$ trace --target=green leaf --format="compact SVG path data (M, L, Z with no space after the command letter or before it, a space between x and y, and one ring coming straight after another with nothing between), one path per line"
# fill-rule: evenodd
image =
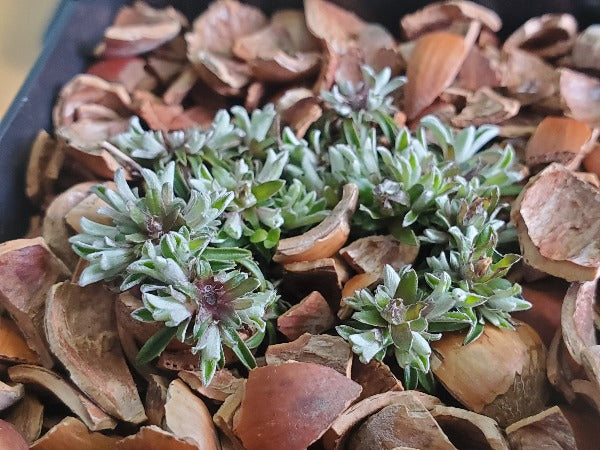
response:
M235 330L228 328L223 328L224 340L225 344L230 348L246 368L250 370L256 367L256 361L252 353L251 353L243 339L242 339Z
M258 202L260 202L268 199L280 191L285 184L285 180L272 180L252 187L252 192L256 198Z
M141 348L136 357L136 362L142 365L148 363L160 355L171 341L177 332L177 327L164 327L151 337Z
M268 236L268 232L265 230L261 228L260 228L256 230L250 235L249 239L251 243L260 243L266 240Z
M388 324L386 320L382 318L378 312L373 310L364 310L362 311L358 311L353 314L352 318L361 322L368 325L379 327L386 327Z
M394 298L400 298L404 300L406 304L410 304L418 300L417 295L418 282L418 278L416 272L412 269L407 270L402 274L400 282L394 294Z
M234 247L229 247L213 248L209 247L204 250L203 255L204 258L210 261L220 261L227 262L231 261L240 262L245 259L252 259L252 254L250 250L243 249Z

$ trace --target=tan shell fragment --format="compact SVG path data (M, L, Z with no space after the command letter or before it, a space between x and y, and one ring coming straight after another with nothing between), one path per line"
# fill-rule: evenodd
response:
M94 193L92 193L85 198L71 209L64 217L64 219L70 227L78 233L82 233L83 231L80 222L83 217L95 222L107 225L112 225L112 218L98 213L98 210L102 207L108 207L108 204ZM116 186L112 183L104 183L105 186L110 188L116 191Z
M198 446L193 441L179 438L168 432L163 430L158 427L152 425L143 427L134 435L129 436L117 442L112 448L119 450L197 450Z
M219 440L210 413L201 399L194 395L183 381L177 379L172 381L168 388L165 406L165 416L164 418L165 428L179 438L190 440L194 442L199 450L217 450L219 447Z
M0 411L4 411L22 398L24 394L24 389L23 385L18 383L14 385L9 385L1 381L0 382Z
M385 407L368 418L348 439L346 449L351 450L403 447L438 450L455 450L456 448L450 441L425 407L411 391L398 393L398 399L391 405Z
M374 235L358 239L339 251L340 254L351 267L359 273L381 273L386 265L390 265L396 270L414 262L419 252L419 246L415 245L403 244L390 235L384 235L382 236Z
M577 35L577 21L571 14L545 14L541 16L531 18L522 25L508 37L504 44L504 49L520 48L536 55L547 58L554 58L567 54L573 46Z
M120 347L114 317L114 295L101 286L80 287L69 282L64 282L54 286L48 297L45 322L49 342L52 351L67 369L73 382L85 393L92 398L106 411L122 420L138 424L147 419L136 387Z
M41 438L34 442L30 449L33 450L62 450L66 449L91 450L113 450L119 438L106 436L97 432L90 432L84 423L77 419L72 417L67 417L53 427Z
M302 235L280 240L273 261L284 264L293 262L308 261L333 256L345 243L350 233L350 222L358 203L358 187L354 184L346 184L343 189L343 197L325 220Z
M594 322L593 306L595 301L597 281L593 281L582 283L572 283L565 296L562 305L561 315L562 337L567 349L574 361L581 365L582 363L582 352L588 347L594 346L598 344Z
M348 11L333 3L322 0L304 0L304 10L307 26L311 33L318 38L323 40L334 49L336 53L344 53L355 36L357 36L366 24L365 22L352 12Z
M560 71L560 92L561 98L566 107L566 113L575 119L586 123L591 127L600 127L600 79L586 75L582 73L563 68Z
M496 421L488 417L459 408L438 405L429 411L443 431L457 448L471 448L495 450L509 450L508 444L501 430Z
M572 60L574 65L579 68L600 71L600 24L594 24L585 29L576 39L572 54Z
M554 68L545 62L539 57L526 51L519 49L511 49L504 52L504 67L502 85L506 87L510 95L514 98L520 101L522 105L531 104L550 97L558 91L558 75Z
M494 124L502 122L517 115L519 111L520 105L518 101L498 94L490 88L485 87L480 89L468 96L466 105L459 114L451 119L452 125L459 128L464 128L470 126L479 126L485 124Z
M53 367L53 359L49 352L44 330L44 313L47 294L53 284L69 276L69 271L59 259L51 252L42 238L20 239L0 244L0 267L2 274L0 282L0 305L4 307L12 317L22 333L29 347L36 352L45 367Z
M391 371L387 364L373 359L367 364L362 363L355 355L352 364L351 378L362 386L363 389L358 401L360 401L371 396L391 391L403 391L404 388L402 384Z
M567 117L546 117L538 126L535 132L527 144L525 155L527 166L532 167L553 162L559 162L571 169L577 168L586 154L590 151L598 132L594 132L584 123Z
M546 376L546 350L538 335L531 327L522 323L514 330L502 329L494 327L485 327L482 335L476 340L468 345L463 345L465 334L455 332L444 334L441 340L433 342L432 369L438 379L454 397L470 410L497 420L500 425L504 426L540 411L544 408L548 395ZM471 380L479 380L476 384Z
M162 426L165 413L165 406L167 395L168 384L166 379L159 375L150 375L149 377L145 401L145 411L150 425Z
M4 417L9 423L13 424L26 441L30 444L40 436L42 430L42 426L44 411L44 405L32 395L26 393L22 399L13 407L7 413Z
M44 130L40 130L32 146L26 173L26 193L28 198L36 204L46 203L47 199L53 194L54 190L53 186L58 177L64 158L64 153L53 138Z
M523 450L535 448L558 448L566 450L576 450L577 446L575 440L572 427L561 411L559 407L554 406L533 416L525 418L507 427L506 432L512 449L517 450Z
M526 262L531 266L552 275L571 281L584 281L597 279L600 269L600 250L598 246L600 239L600 190L580 179L570 171L558 164L552 164L530 180L517 199L512 209L512 220L517 227L522 253Z
M456 1L441 1L433 3L411 14L404 15L400 21L400 24L405 36L409 39L414 39L424 33L445 28L455 22L475 20L480 22L492 31L496 32L500 30L502 26L501 18L492 10L470 1L460 0Z
M80 392L55 373L42 367L30 365L19 365L8 368L8 376L12 381L39 386L52 393L60 400L83 421L90 430L95 431L115 428L116 423L111 417L107 415Z
M266 361L268 365L278 365L289 361L293 361L318 364L324 366L329 367L350 378L352 363L352 354L351 349L348 343L338 336L320 335L313 335L306 333L293 342L270 345L267 349L265 355Z
M362 274L358 274L349 279L344 285L342 291L340 304L340 308L337 313L337 315L340 320L345 320L349 318L355 310L348 306L344 300L345 298L354 296L356 292L362 289L372 287L381 280L381 273L364 273Z
M234 416L239 410L245 390L245 382L239 386L237 390L228 397L217 411L213 417L213 421L219 429L229 440L234 450L245 450L238 437L234 433L233 429L234 423Z
M246 380L235 376L230 370L225 368L216 371L209 385L204 387L201 380L201 373L198 371L182 371L178 373L178 377L182 379L189 387L205 397L218 402L223 402L241 388L245 384Z
M361 391L360 386L331 368L310 363L288 362L280 365L260 367L250 372L239 414L239 419L233 429L248 450L263 450L278 449L299 450L304 449L321 437L333 422L359 395Z
M298 303L277 318L277 329L290 340L295 340L304 333L319 334L331 329L336 323L336 318L324 297L317 291L313 291Z

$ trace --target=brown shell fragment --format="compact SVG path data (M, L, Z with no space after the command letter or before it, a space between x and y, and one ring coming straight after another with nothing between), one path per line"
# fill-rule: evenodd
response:
M114 295L105 288L95 285L83 287L67 282L63 282L54 286L48 297L45 321L46 328L51 350L68 370L73 381L81 390L92 398L106 411L122 420L138 424L146 420L143 406L136 387L118 342L118 337L114 319Z
M316 97L307 97L299 100L288 108L283 111L281 115L282 122L290 127L298 138L304 137L310 126L318 120L323 115L323 110Z
M68 211L64 217L64 219L69 226L78 233L82 233L81 219L85 217L85 218L95 222L107 225L112 225L112 218L97 212L102 207L108 207L107 203L103 201L100 197L93 192ZM105 186L116 191L116 186L112 183L104 183Z
M140 55L156 48L177 36L183 26L187 25L186 19L171 6L161 10L153 8L144 2L138 1L132 6L122 8L117 15L113 24L105 30L103 42L100 46L100 54L110 58Z
M404 89L405 99L404 110L409 120L413 120L426 108L431 105L434 101L455 79L469 50L464 38L456 34L444 32L433 32L422 37L418 40L407 64L406 76L408 80Z
M600 345L595 344L582 350L580 355L584 369L589 380L600 388Z
M184 99L194 86L198 79L198 75L194 68L189 66L184 68L177 78L172 82L163 95L163 100L166 105L177 105L182 103Z
M519 48L545 58L553 58L565 55L573 48L577 34L577 21L571 14L545 14L538 17L534 17L530 19L523 24L506 39L503 49Z
M346 449L351 450L404 447L424 449L447 450L455 450L455 448L420 400L409 391L398 393L398 398L393 405L387 406L369 417L348 439Z
M219 440L210 413L200 398L196 397L182 380L177 379L172 381L168 388L165 406L165 416L164 418L165 428L179 438L187 439L195 443L200 450L217 450L219 447Z
M563 300L561 313L562 338L569 353L573 360L580 365L582 364L582 353L584 349L597 345L598 343L596 336L593 308L595 300L597 281L593 281L582 283L572 283L568 290Z
M291 342L271 345L267 348L265 355L266 361L268 365L277 365L285 363L287 361L293 361L318 364L324 366L329 367L350 378L352 363L352 354L351 349L348 343L338 336L320 335L313 335L306 333L297 339Z
M216 371L209 385L204 387L201 380L202 379L200 371L182 371L178 373L178 377L182 379L189 387L205 397L218 402L224 402L229 396L233 394L245 384L246 380L235 376L230 370L225 368Z
M152 77L145 69L146 62L141 58L131 57L125 58L113 58L99 61L89 67L86 73L97 76L107 81L112 82L120 83L126 88L128 92L133 92L141 84L145 82L148 78Z
M324 40L329 45L338 53L344 53L349 46L354 36L357 36L366 24L365 22L352 12L348 11L333 3L322 0L304 0L304 10L307 26L311 33L318 38Z
M560 71L560 92L561 98L566 107L566 113L575 119L586 123L591 127L600 127L600 79L586 75L582 73L563 68Z
M386 265L390 265L396 270L414 262L419 252L419 246L415 245L403 244L390 235L373 235L356 240L344 248L340 249L339 253L350 266L359 273L381 273Z
M359 396L361 389L359 385L331 368L310 363L296 362L288 362L280 365L270 365L258 368L250 372L239 412L239 420L234 426L234 430L248 450L263 450L278 449L299 450L304 449L321 437L337 417Z
M167 381L163 376L152 374L149 377L145 401L145 410L149 425L162 426L165 413L165 406L167 395Z
M8 368L8 377L13 381L25 384L33 384L45 389L53 394L81 419L90 430L95 431L115 428L116 422L99 408L80 392L55 373L49 370L39 366L27 365L19 365Z
M0 448L9 450L26 450L29 448L27 444L16 428L10 423L0 419Z
M521 104L516 100L502 96L489 88L485 87L480 89L468 96L466 105L459 114L451 119L451 122L455 127L462 128L470 126L479 126L485 124L494 124L502 122L517 115Z
M26 193L28 198L36 204L45 205L54 193L54 184L58 178L64 158L64 153L55 140L44 130L40 130L32 146L26 173Z
M589 69L600 71L600 24L594 24L585 29L576 39L572 54L572 61L576 68Z
M118 441L113 448L117 450L198 450L196 443L190 440L179 438L169 432L163 430L153 425L143 427L135 434Z
M41 434L44 411L44 407L40 401L32 395L26 393L22 399L14 406L10 409L4 417L9 423L13 424L26 441L30 444L38 438Z
M595 409L596 414L600 414L600 389L596 383L585 380L580 379L576 379L571 381L571 385L573 390L577 395L585 400L589 405Z
M558 406L554 406L533 416L525 418L507 427L506 432L512 449L517 450L523 450L535 448L558 448L566 450L575 450L579 447L577 447L572 427Z
M550 97L558 91L558 74L553 67L546 63L539 57L526 51L518 49L511 49L504 52L504 67L502 85L506 87L510 95L514 98L520 101L522 105L531 104Z
M358 274L349 279L344 285L342 291L340 304L340 308L337 313L337 315L340 320L345 320L350 317L354 310L346 304L344 300L345 298L354 296L356 292L362 289L374 287L375 284L380 282L381 278L381 273L364 273L362 274Z
M59 423L53 427L41 438L34 442L30 449L35 450L63 450L69 448L83 450L113 450L119 438L118 437L106 436L97 432L90 432L84 423L77 419L72 417L66 417Z
M589 152L597 135L584 123L567 117L546 117L538 126L535 132L528 142L525 152L526 163L529 167L533 167L554 162L559 162L571 169L577 168L585 155Z
M456 85L474 91L486 87L492 88L501 86L502 82L502 67L500 53L495 47L489 47L481 48L477 46L473 46L469 52L457 76Z
M468 409L495 419L501 426L505 426L530 415L537 413L543 409L548 397L546 374L546 350L537 333L528 325L521 323L513 330L485 326L482 336L468 345L463 345L465 334L455 332L443 334L442 339L433 343L432 370L438 379L454 397ZM471 380L480 380L476 385Z
M0 245L0 268L2 275L0 282L0 305L4 307L12 317L22 333L29 347L38 355L42 365L49 368L55 364L49 351L44 330L44 313L47 294L53 284L69 276L69 271L64 265L50 250L42 238L32 239L20 239L7 242Z
M509 450L508 444L501 430L496 421L488 417L459 408L438 405L429 411L443 431L457 448L463 448L487 450Z
M598 216L600 209L600 190L579 178L570 171L559 164L552 164L530 180L517 199L512 209L512 221L516 225L523 256L525 260L530 266L569 281L584 281L597 279L600 269L600 251L598 247L600 232L600 221Z
M358 203L358 187L354 184L346 184L343 189L342 198L325 220L302 235L280 240L273 261L284 264L295 262L309 261L332 256L345 244L350 232L350 222Z
M0 317L0 361L16 363L39 364L39 356L28 346L26 341L16 325L9 317Z
M358 401L360 401L371 396L391 391L403 391L404 388L402 384L391 371L387 364L373 359L367 364L363 363L355 356L352 365L351 378L362 386L363 389Z
M245 450L239 439L234 433L233 429L234 423L234 417L239 410L245 390L245 384L243 382L235 392L228 396L213 417L213 421L219 429L229 440L234 450ZM235 417L239 418L239 415Z
M324 297L317 291L313 291L298 303L277 318L277 329L290 340L295 340L304 333L319 334L331 329L336 323L336 318Z
M492 10L471 1L460 0L456 1L441 1L433 3L411 14L404 15L400 21L400 24L405 36L409 39L414 39L425 33L446 28L454 22L467 22L471 20L475 20L480 22L492 31L496 32L500 30L502 26L501 18Z

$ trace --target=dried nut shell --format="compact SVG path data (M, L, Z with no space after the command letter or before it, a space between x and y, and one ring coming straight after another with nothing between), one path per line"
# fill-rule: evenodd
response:
M353 297L357 291L365 288L372 287L381 280L381 273L364 273L362 274L358 274L349 279L344 285L342 291L340 304L340 308L337 313L338 318L341 320L345 320L349 318L354 311L351 307L347 306L344 299L348 297Z
M316 37L323 40L335 50L335 52L343 54L350 45L354 36L357 36L366 24L365 22L352 12L346 10L329 1L319 0L305 0L304 5L304 10L307 26L311 33Z
M178 373L178 377L182 379L189 387L197 392L204 397L208 398L217 402L223 402L241 388L247 381L243 378L236 377L230 370L224 368L216 371L212 379L210 384L206 386L202 384L202 379L201 372L197 371L182 371Z
M310 363L288 362L280 365L260 367L250 372L239 414L239 419L233 429L248 450L264 450L285 448L291 450L303 450L321 437L337 417L341 413L359 396L361 389L358 384L330 368ZM290 428L296 431L290 434Z
M165 406L167 395L168 382L165 378L159 375L150 375L149 377L145 401L145 412L147 416L149 425L162 426L165 414Z
M506 432L512 449L519 450L524 450L534 448L558 448L566 450L575 450L578 448L576 444L572 427L557 405L552 407L533 416L525 418L507 427Z
M571 118L561 117L546 117L538 126L535 132L529 141L525 150L525 158L528 166L533 167L554 162L559 162L569 168L574 169L579 166L583 158L591 148L594 142L592 130L584 123Z
M355 355L352 364L351 379L360 384L363 389L361 395L357 401L379 394L390 391L403 391L404 388L402 384L391 371L387 364L373 359L367 364L362 363Z
M77 419L72 417L66 417L59 423L50 429L44 436L33 443L30 450L61 450L69 448L87 450L113 450L119 438L118 437L106 436L97 432L90 432L84 423Z
M98 209L109 206L97 195L94 193L89 195L68 211L64 218L64 219L70 227L78 233L82 233L81 220L83 217L95 222L107 225L113 225L112 217L98 213ZM116 186L112 183L105 183L103 185L116 191Z
M405 266L414 262L419 252L419 246L415 245L403 244L390 235L379 236L375 235L358 239L339 251L340 256L356 271L360 273L381 273L386 265L391 265L394 269L398 270Z
M42 367L29 365L19 365L8 368L8 377L13 381L25 384L32 384L41 387L55 395L61 401L83 421L90 430L95 431L115 428L116 423L111 417L107 415L80 392L55 373Z
M45 205L54 192L54 184L58 178L59 174L64 158L64 153L55 140L44 130L40 130L32 146L26 173L26 195L33 203Z
M345 244L350 232L350 222L358 203L358 187L354 184L346 184L343 189L343 197L325 220L302 235L280 240L273 261L284 264L293 262L310 261L322 258L327 258L333 255Z
M566 347L570 355L577 364L582 365L582 353L585 348L597 345L596 332L594 322L593 306L595 301L597 281L593 281L582 283L572 283L567 292L563 301L561 313L562 337Z
M18 383L14 385L9 385L1 381L0 382L0 411L4 411L22 398L24 394L24 389L23 385Z
M266 361L268 365L278 365L290 361L304 362L317 364L331 368L344 375L350 378L352 363L352 354L351 349L348 343L338 336L320 335L313 335L306 333L294 341L287 343L275 344L268 347L265 354Z
M0 317L0 360L7 362L16 363L39 364L39 357L34 351L29 348L26 341L16 325L10 318L4 317Z
M46 309L45 326L51 350L68 370L73 381L81 390L96 401L103 409L119 419L137 424L146 420L143 406L136 387L118 342L118 337L114 317L114 309L115 295L103 287L94 285L82 288L67 281L54 286L49 295Z
M509 36L504 44L504 49L520 48L536 55L547 58L555 58L566 54L570 51L574 44L577 33L577 21L571 14L546 14L539 17L534 17L528 20Z
M44 330L44 313L47 294L53 284L69 276L69 271L64 265L50 250L42 238L20 239L7 242L0 245L0 266L2 270L2 277L0 281L0 305L8 311L23 334L28 345L39 357L42 364L46 367L52 367L54 363L48 347Z
M561 98L566 107L566 113L575 119L586 123L591 127L600 127L600 79L586 75L582 73L563 68L560 71L560 92Z
M239 386L237 390L228 397L217 411L213 417L213 421L219 429L229 440L234 450L245 450L238 437L234 434L233 429L234 416L239 410L245 389L245 382Z
M454 397L470 410L494 418L502 427L540 411L544 408L548 395L546 376L546 349L535 331L526 324L521 324L514 330L486 326L481 337L468 345L462 345L466 334L454 332L445 334L442 339L433 343L432 370L438 379ZM472 384L474 379L481 380L476 384Z
M277 329L290 340L295 340L304 333L319 334L331 329L336 323L336 318L324 297L318 291L314 291L277 318Z
M115 449L118 450L198 450L196 443L186 439L179 438L168 432L163 430L158 427L152 425L142 427L136 434L127 437L117 442Z
M28 450L29 447L23 438L15 427L10 423L0 419L0 448L14 450Z
M575 67L583 69L590 69L600 71L600 24L594 24L585 29L576 39L572 54L572 61Z
M586 170L599 177L600 177L600 145L596 145L584 159L583 164Z
M598 217L600 206L600 190L582 180L559 164L552 164L536 176L531 178L513 206L511 219L516 226L524 259L530 266L569 281L584 281L597 279L600 268L600 259Z
M520 49L511 49L504 52L504 65L502 85L506 87L511 97L520 101L522 105L531 104L552 96L558 91L558 74L553 67L543 61L540 57Z
M98 61L88 68L87 73L101 78L107 81L119 83L126 87L128 92L132 92L142 83L151 76L145 69L146 63L144 59L135 57L128 57L126 58L113 58Z
M431 105L434 101L455 79L469 50L463 37L452 33L442 32L432 32L418 39L407 65L406 75L408 80L404 88L405 98L404 110L409 120L413 120L426 108Z
M494 47L489 47L481 48L477 46L473 46L469 52L457 76L456 85L463 88L473 91L486 87L493 88L501 86L502 82L502 65L500 59L500 52Z

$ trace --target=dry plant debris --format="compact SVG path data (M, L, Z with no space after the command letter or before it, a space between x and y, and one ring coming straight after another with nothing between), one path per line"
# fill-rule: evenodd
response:
M304 0L303 9L266 12L237 0L215 0L195 17L137 1L119 11L96 48L93 64L61 87L52 114L53 130L42 130L33 144L24 187L34 210L26 238L0 244L0 413L0 441L12 448L58 449L69 448L148 450L309 448L476 448L589 447L600 412L600 301L596 281L600 272L600 143L600 24L581 30L574 16L562 12L533 17L514 30L502 30L502 19L492 10L467 0L438 1L397 19L400 26L389 30L356 12L325 0Z

